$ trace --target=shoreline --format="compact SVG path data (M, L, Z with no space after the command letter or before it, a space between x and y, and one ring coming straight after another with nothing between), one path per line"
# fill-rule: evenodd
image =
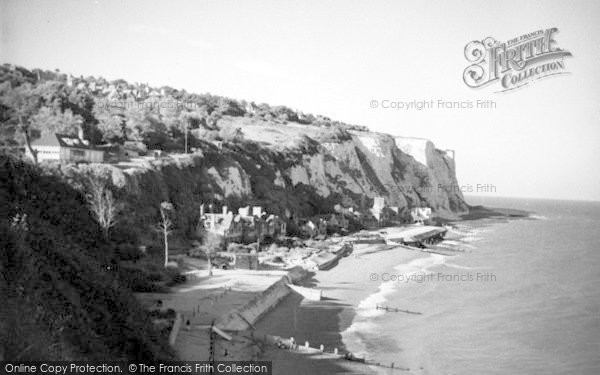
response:
M318 271L305 280L304 286L319 288L323 290L324 301L316 302L307 301L292 293L286 297L276 306L256 323L256 329L286 338L293 337L299 345L303 345L305 341L309 341L311 347L318 347L323 344L326 352L332 352L335 347L341 353L348 351L356 353L359 359L366 355L366 360L378 360L369 356L369 348L359 346L360 336L349 338L349 329L355 324L368 323L368 317L362 322L357 319L357 311L369 312L368 308L378 305L377 297L384 298L388 291L381 287L385 282L380 281L374 282L368 278L371 273L382 274L387 272L396 274L411 273L444 263L446 258L470 252L468 243L472 240L473 234L469 231L495 223L531 218L531 213L508 211L504 214L488 210L480 217L454 221L448 224L452 229L446 246L453 247L450 243L458 243L467 250L455 250L448 253L437 253L433 251L423 251L402 245L391 247L384 245L355 245L355 252L348 258L342 259L335 268L325 271ZM285 350L270 347L261 359L273 360L274 373L304 374L327 373L331 372L332 363ZM410 363L416 365L415 361L405 359L403 363L393 363L395 369L404 373L423 373L423 368L409 368ZM398 373L388 367L392 363L381 363L387 367L369 366L372 373ZM402 300L388 305L393 308L413 310L412 306L404 306ZM337 371L350 371L342 361L338 365ZM301 308L303 319L293 318ZM401 230L400 227L387 227L385 231ZM385 313L379 310L375 315ZM363 364L362 370L363 374L366 369ZM310 368L310 372L303 369Z
M320 288L324 294L321 301L307 301L280 282L282 276L290 281L291 272L282 270L262 271L225 271L215 270L215 276L208 278L205 271L198 268L190 272L194 279L166 294L139 296L147 302L157 297L165 300L163 308L172 308L183 315L179 339L175 339L174 347L182 358L190 360L208 359L211 336L209 332L211 324L232 322L234 342L227 343L219 339L218 346L223 353L215 353L215 359L244 360L252 359L273 360L274 373L326 373L352 370L363 372L369 367L375 372L396 373L391 369L343 359L346 352L353 352L354 357L365 359L369 362L377 359L369 356L369 348L359 346L360 340L348 339L349 332L357 320L358 312L370 314L372 309L374 315L386 313L382 310L377 311L378 300L373 301L373 296L381 293L380 303L385 301L384 281L380 279L383 273L395 274L412 262L430 257L451 256L456 254L439 254L405 246L371 243L354 245L354 252L347 257L341 258L335 266L327 270L305 271L306 277L295 278L297 285ZM278 349L274 342L264 343L268 335L287 339L293 336L297 345L304 345L307 340L312 348L324 347L323 351L316 349L302 352ZM377 228L368 232L374 233L384 230L388 232L407 230L404 226ZM414 310L400 302L388 306L401 310ZM489 219L502 221L510 218L503 215L489 215ZM394 367L398 370L407 371L400 363L381 364ZM451 226L455 228L468 220L453 221ZM297 372L307 368L312 368L312 372ZM411 265L428 265L427 261ZM315 356L319 356L321 360L315 361ZM340 355L333 355L335 350Z
M308 341L311 347L324 346L325 352L332 353L336 347L341 355L352 350L357 357L362 358L369 350L356 350L357 343L344 342L344 336L348 335L347 330L353 327L360 304L368 298L381 292L381 285L386 282L381 280L381 275L397 273L396 266L408 264L414 260L429 258L431 254L398 246L390 248L385 245L354 245L360 247L349 257L344 259L335 267L326 271L318 271L305 281L304 286L317 287L323 290L323 300L318 302L302 300L302 297L293 293L284 298L278 305L260 319L255 325L257 330L285 338L294 337L295 341L301 345ZM303 370L304 361L314 361L308 356L288 354L284 355L277 352L282 350L275 349L266 351L264 360L273 360L274 373L311 373ZM326 373L333 364L328 362L322 369L318 365L324 361L315 361L308 366L318 373ZM385 312L369 305L361 307L377 314ZM337 366L345 366L345 362L351 362L342 360ZM372 281L371 274L376 274L378 279ZM390 369L378 368L388 374ZM400 370L401 364L396 362L395 367ZM367 353L366 360L373 360ZM371 365L372 371L379 371ZM400 308L409 308L407 305Z

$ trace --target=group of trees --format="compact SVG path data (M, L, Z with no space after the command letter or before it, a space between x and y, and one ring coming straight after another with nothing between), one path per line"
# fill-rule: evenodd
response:
M109 183L101 178L97 177L90 177L85 185L87 201L90 210L102 231L105 240L109 240L110 230L118 223L118 216L122 208L122 204L115 199L109 187ZM156 232L162 237L164 248L164 267L166 268L168 264L169 248L168 238L172 232L174 224L172 218L174 207L172 203L164 201L159 206L160 218L155 227Z
M119 358L123 360L170 361L175 357L167 342L167 335L157 331L150 319L130 292L126 279L132 272L114 266L113 247L103 236L89 210L81 209L85 202L83 194L54 175L44 173L19 159L0 153L0 211L4 213L0 218L0 294L2 298L0 309L0 357L16 359L73 359L99 360L105 358Z
M29 147L31 141L45 133L56 133L75 134L80 129L93 144L122 142L126 140L144 141L148 147L166 150L179 149L183 150L186 142L193 148L199 139L240 141L241 132L236 129L224 129L217 124L223 116L244 116L282 123L292 122L322 126L362 130L366 128L333 121L326 117L300 113L284 106L272 106L206 94L194 94L168 87L161 88L159 96L135 96L130 92L145 93L150 89L146 85L126 83L123 79L109 82L101 78L69 78L57 71L53 72L38 70L31 71L18 67L2 65L0 69L0 146L17 147ZM90 88L95 86L112 87L111 93Z

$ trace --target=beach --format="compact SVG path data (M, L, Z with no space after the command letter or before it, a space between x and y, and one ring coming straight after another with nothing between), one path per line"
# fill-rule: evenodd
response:
M533 212L530 218L485 218L455 223L439 247L461 248L452 255L431 254L399 248L375 252L342 259L338 266L328 271L318 271L308 279L308 285L321 288L325 298L318 302L310 302L292 294L257 323L256 327L284 337L292 337L301 345L306 341L316 348L323 344L326 353L337 347L340 352L350 351L360 358L364 357L389 367L346 367L344 361L323 360L323 356L298 354L292 351L269 348L260 359L274 360L274 374L323 374L341 372L427 374L534 373L566 373L597 374L600 367L598 358L599 310L598 273L597 226L600 221L600 206L578 202L507 200L499 202L505 207L523 207ZM416 276L407 282L371 281L371 273ZM381 311L375 308L376 304L423 313L419 315ZM389 370L391 362L400 371ZM377 250L377 245L367 250Z
M402 264L409 264L417 260L430 258L431 254L405 248L376 244L372 245L355 245L355 251L348 257L342 258L337 266L329 270L315 272L304 282L304 286L320 288L323 292L323 299L317 302L304 300L301 296L293 293L288 296L274 309L268 313L255 324L257 331L264 332L283 337L293 337L297 343L304 344L307 340L311 347L319 348L322 344L326 352L332 353L337 347L339 353L353 352L357 357L369 359L367 348L347 348L343 340L352 337L352 326L361 318L356 316L357 312L365 314L381 314L386 312L376 309L376 305L381 302L377 297L370 297L382 292L381 286L386 283L380 279L398 273L393 267ZM334 372L356 370L356 365L344 360L338 361L293 353L283 353L277 349L269 349L262 358L274 361L274 373L298 374L331 373L333 368L339 370ZM390 373L390 368L367 367L361 364L359 368L368 373ZM406 306L399 302L397 308L410 310L410 306ZM400 363L394 363L395 368L405 370ZM310 364L298 364L309 360ZM391 363L381 363L391 367Z
M327 270L308 270L294 280L294 284L322 291L321 301L308 300L286 286L288 271L219 271L211 278L198 271L199 280L180 285L177 295L165 298L165 303L193 316L191 329L183 329L175 348L186 359L208 359L208 325L215 320L222 323L248 324L248 328L234 334L231 342L218 337L216 359L249 359L273 361L273 374L379 373L396 374L481 373L493 368L502 368L506 373L526 369L526 373L574 368L590 373L599 366L593 355L597 342L593 333L597 331L597 293L588 281L597 277L591 264L582 259L598 259L590 246L599 240L593 230L600 216L600 210L543 205L529 219L510 220L500 217L458 222L448 226L445 240L435 246L436 252L427 252L401 245L385 244L375 239L370 243L355 243L353 252ZM587 231L580 242L567 242L567 234L583 228ZM568 289L557 275L565 266L572 271L563 274L575 281ZM408 228L392 227L372 231L394 235ZM576 356L571 355L568 342L581 343ZM530 241L543 232L548 240ZM224 316L235 317L241 313L244 319L222 320ZM339 240L356 240L356 234ZM557 330L557 321L565 330ZM350 352L353 361L345 359Z

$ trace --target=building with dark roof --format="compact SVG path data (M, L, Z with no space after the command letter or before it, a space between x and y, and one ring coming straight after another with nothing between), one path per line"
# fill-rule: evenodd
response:
M60 134L47 134L36 140L31 143L31 148L37 152L37 158L39 162L44 161L58 161L62 163L75 163L79 162L100 163L104 162L104 151L91 146L88 141L76 136ZM34 159L28 148L25 153L29 158Z

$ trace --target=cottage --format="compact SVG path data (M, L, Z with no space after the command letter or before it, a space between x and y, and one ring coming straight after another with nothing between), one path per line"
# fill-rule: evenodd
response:
M200 220L203 225L203 229L207 232L215 234L227 242L238 242L242 240L243 232L243 224L238 215L234 216L232 212L227 210L227 206L224 206L221 214L208 213L204 213L204 205L201 205L200 216Z
M243 241L247 243L257 241L261 241L265 238L266 232L266 223L263 217L266 214L262 212L262 208L258 206L252 207L252 212L250 212L250 206L246 206L238 209L238 214L243 224Z
M373 206L370 210L370 211L373 216L378 222L382 222L388 220L388 217L385 203L385 199L382 197L375 197L374 199Z
M271 214L267 217L266 222L266 232L268 237L273 238L281 237L287 235L287 227L286 222L276 215Z
M306 235L311 238L317 235L317 227L312 221L308 220L300 226L300 228L303 234Z
M428 207L417 207L411 209L411 213L410 213L414 223L419 224L423 224L431 218L432 209Z
M309 220L303 223L300 228L303 234L311 238L318 236L325 236L327 233L327 220L319 219L316 223L311 220Z
M248 206L239 208L236 216L224 206L220 214L204 213L204 204L202 204L200 210L200 221L202 230L216 234L220 237L227 243L235 242L250 243L258 241L262 241L266 238L274 239L280 236L285 236L287 232L286 222L276 215L267 215L260 206L256 206L252 207Z
M80 131L80 136L74 136L59 134L48 134L36 140L31 143L31 148L36 152L38 161L58 161L62 163L76 163L80 162L95 163L100 163L104 162L104 151L96 148L90 145L89 141L84 140ZM33 160L33 156L28 148L25 155Z

